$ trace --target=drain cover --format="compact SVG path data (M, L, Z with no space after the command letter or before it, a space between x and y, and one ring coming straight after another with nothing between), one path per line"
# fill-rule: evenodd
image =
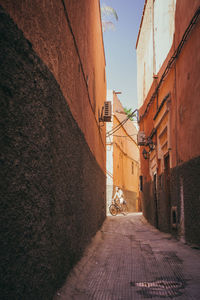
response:
M136 292L143 295L147 298L151 298L152 296L156 297L156 296L164 298L168 298L167 297L171 298L175 296L179 296L183 293L181 291L185 286L185 282L183 282L183 280L178 279L160 278L153 281L134 282L130 282L130 285L133 286L140 288L140 290Z

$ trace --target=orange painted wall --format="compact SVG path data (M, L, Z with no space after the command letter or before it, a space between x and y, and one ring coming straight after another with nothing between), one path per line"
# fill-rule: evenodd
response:
M113 184L127 190L135 192L138 196L139 192L139 163L138 156L139 150L137 145L132 139L128 137L127 132L122 128L117 131L118 136L124 136L121 138L114 135L114 148L113 152L114 156L113 161L114 159L113 172ZM119 124L119 120L115 117L113 123L114 127ZM134 165L134 170L132 174L132 162ZM124 138L125 135L127 138Z
M176 123L178 133L177 138L177 151L178 155L177 160L177 164L187 161L200 155L200 82L199 78L200 70L200 19L194 27L184 46L176 65L176 79L177 115L177 125ZM175 25L176 25L175 44L177 46L194 13L198 9L200 2L195 0L190 3L187 0L177 1Z
M59 84L62 91L74 117L83 133L87 142L99 165L105 172L105 126L100 129L98 121L98 111L100 111L106 98L105 60L101 26L99 0L60 1L38 1L22 1L2 0L1 4L10 15L18 26L23 32L25 36L32 44L33 48L53 74ZM67 20L63 3L64 2L69 21Z
M139 111L140 119L140 130L145 132L146 137L152 137L155 144L155 148L146 160L143 157L142 152L144 148L149 151L148 146L140 146L141 168L141 174L143 177L143 188L141 195L144 216L148 219L149 222L161 230L183 236L187 241L199 244L199 183L200 135L200 82L199 78L200 64L200 33L199 0L192 1L192 3L186 0L177 0L175 13L174 17L175 23L173 44L149 91ZM171 58L180 44L184 34L195 14L199 15L184 43L179 49L181 49L164 79L155 98L152 97L161 78ZM177 210L176 217L176 230L172 225L172 210ZM145 47L145 37L143 36L141 47Z
M148 113L141 120L139 129L144 131L148 137L154 128L154 123L153 119L157 110L165 97L169 92L171 101L170 106L170 131L171 147L169 150L171 159L170 166L172 168L195 157L199 156L200 152L200 132L198 129L200 126L200 101L200 85L199 76L200 54L199 50L200 46L200 41L199 37L200 29L200 21L196 24L183 48L181 53L162 84L157 96L149 108ZM177 0L175 19L175 33L173 45L163 65L158 74L158 79L155 79L153 84L142 107L140 109L140 116L143 114L155 89L156 84L156 80L159 81L168 62L174 51L177 47L181 40L182 36L199 4L199 1L193 1L192 6L187 0L181 1ZM144 160L141 153L141 173L146 175L146 180L150 182L149 169L149 160ZM143 148L142 146L139 152L142 152ZM156 136L153 137L156 141Z
M132 199L129 200L128 206L130 206L130 211L132 205L137 212L138 210L139 184L139 169L140 165L139 158L139 148L137 144L137 130L131 121L128 121L118 130L113 134L113 185L117 186L126 191L133 193ZM113 128L119 125L126 117L123 107L114 92L113 107Z

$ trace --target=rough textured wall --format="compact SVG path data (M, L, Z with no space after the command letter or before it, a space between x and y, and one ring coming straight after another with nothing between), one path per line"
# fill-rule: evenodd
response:
M200 27L200 17L194 26L185 44L176 64L176 80L177 102L176 112L177 114L177 122L176 126L178 134L177 137L177 151L178 153L177 164L180 164L200 155L200 131L196 129L200 127L200 105L199 101L200 97L200 83L199 76L200 54L200 41L199 37ZM194 0L191 4L186 0L178 0L176 10L176 18L175 22L176 26L176 33L175 37L176 47L180 41L193 16L199 7L199 0Z
M185 238L187 242L196 244L200 246L200 217L199 219L200 213L200 187L199 183L200 173L200 157L191 160L171 170L171 202L173 206L177 206L178 218L178 233L179 235L181 230L180 226L181 204L181 197L180 193L181 185L182 184L183 191L184 213Z
M54 76L59 85L72 113L74 118L84 134L87 142L102 169L105 170L105 126L100 129L98 121L98 110L100 112L106 98L105 61L101 27L99 4L99 0L81 0L77 1L61 0L34 0L25 1L1 0L2 5L23 32L25 37L31 42L34 50L47 66Z
M60 88L53 75L33 50L30 42L25 39L22 33L5 12L1 8L0 13L0 39L1 44L0 53L0 84L1 106L0 115L2 132L1 133L1 247L2 251L1 264L1 299L51 299L56 289L62 284L71 268L80 256L84 248L103 222L105 215L105 175L95 159L72 115Z
M142 209L144 216L148 221L150 223L154 226L158 228L160 230L165 232L169 232L170 228L170 221L169 208L167 204L165 192L164 188L158 187L156 196L155 197L154 190L154 185L152 181L151 181L149 182L144 183L143 192L141 193L142 203Z
M141 193L142 199L142 207L143 213L145 217L152 225L156 227L160 230L164 232L170 232L171 230L171 223L170 216L171 218L170 212L171 206L170 199L167 198L164 183L164 173L159 176L157 187L157 191L155 196L154 189L154 183L150 181L144 184L143 192Z
M165 176L164 174L160 174L158 179L157 188L157 200L158 220L158 227L161 231L166 232L170 232L171 230L171 222L170 218L171 206L171 199L170 197L168 198L165 185Z
M171 206L170 198L168 199L166 195L166 189L164 179L164 174L161 174L157 180L157 188L155 191L154 182L150 181L146 182L147 181L144 181L143 190L140 194L141 194L142 200L142 210L145 217L149 222L160 230L164 232L170 232L171 228L170 221L170 204Z
M143 187L143 192L141 193L142 209L144 217L153 225L156 226L155 217L155 205L153 193L153 186L152 182L144 182Z
M170 170L170 198L168 199L166 195L164 174L161 174L158 179L157 190L158 223L156 225L156 217L155 213L156 211L155 200L153 192L153 182L145 183L144 186L144 190L142 194L143 200L143 212L146 219L153 225L158 227L162 231L171 233L177 236L182 236L181 222L184 222L184 233L186 242L198 245L200 245L200 221L199 217L200 213L200 187L199 183L200 173L200 156ZM172 228L171 207L177 207L177 228ZM181 220L181 184L183 191L183 200L184 220Z

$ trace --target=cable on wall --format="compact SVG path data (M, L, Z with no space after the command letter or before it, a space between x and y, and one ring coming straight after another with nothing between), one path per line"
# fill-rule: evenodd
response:
M197 22L200 14L200 6L195 13L189 24L182 37L181 41L178 46L169 60L167 65L156 88L148 103L146 108L143 114L140 116L139 121L140 122L143 117L148 113L149 108L157 95L162 83L167 75L172 66L175 62L179 56L185 43L186 43L188 37L194 26Z
M61 1L63 5L65 16L71 33L74 43L75 47L79 60L81 68L81 69L83 76L87 91L88 95L88 97L91 107L93 111L94 112L91 101L88 88L87 79L85 75L84 69L80 55L78 47L76 40L71 24L68 14L66 7L65 2L66 1L62 0Z
M138 110L136 108L132 113L128 115L125 119L112 129L111 130L107 132L106 136L109 137L111 135L112 135L122 127L131 117L134 117L134 115L137 111L138 113Z
M79 61L81 69L81 71L83 75L83 77L85 84L87 92L89 103L95 118L97 124L98 130L99 128L100 137L102 141L103 146L104 145L104 141L103 141L101 133L98 122L95 116L95 112L93 108L89 92L87 78L85 74L83 65L79 51L75 36L74 32L73 31L72 27L67 10L64 0L61 0L63 6L64 12L68 26L72 36L74 44Z

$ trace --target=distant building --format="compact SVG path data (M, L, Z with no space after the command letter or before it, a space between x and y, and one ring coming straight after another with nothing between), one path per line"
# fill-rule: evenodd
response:
M100 128L98 112L102 109L106 96L105 60L99 0L86 0L72 1L60 0L22 1L2 0L0 7L0 83L1 107L0 111L1 129L1 215L1 287L0 294L2 299L51 299L64 282L71 269L80 258L85 248L102 224L106 215L106 132L105 127Z
M145 136L144 140L140 139L141 177L141 195L144 215L150 223L163 231L173 233L189 243L200 244L200 186L199 182L200 178L200 83L199 75L200 57L200 15L199 0L190 1L186 0L146 0L136 46L137 51L139 115L140 137Z
M137 135L138 131L131 120L129 120L124 124L120 125L127 117L123 107L115 92L116 91L109 90L107 93L107 100L112 102L113 110L113 115L112 122L106 124L107 137L106 142L107 164L107 213L109 210L109 205L111 204L113 195L114 195L116 187L120 187L123 191L127 204L129 212L136 212L140 209L139 196L139 149L137 143Z

